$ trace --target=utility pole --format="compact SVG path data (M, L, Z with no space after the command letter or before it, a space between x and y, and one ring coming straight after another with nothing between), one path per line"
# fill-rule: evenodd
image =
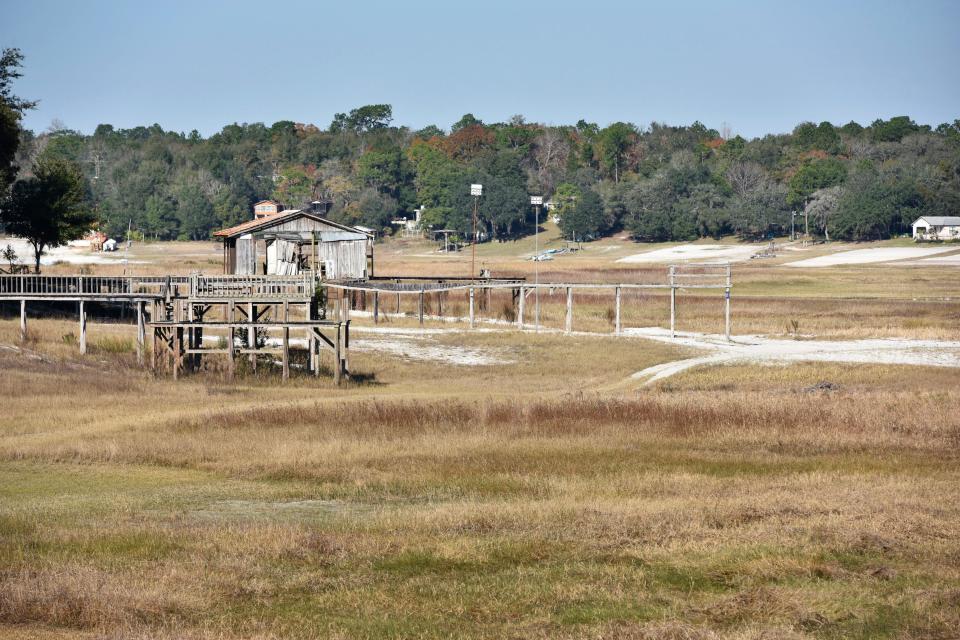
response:
M476 278L475 262L476 244L478 240L477 235L477 225L478 205L479 197L482 196L482 184L471 184L471 194L474 198L474 206L472 222L472 232L473 234L471 247L472 249L470 279Z
M531 196L530 200L535 209L535 254L534 258L535 264L535 332L539 332L540 309L539 300L539 221L539 213L543 200L543 196Z

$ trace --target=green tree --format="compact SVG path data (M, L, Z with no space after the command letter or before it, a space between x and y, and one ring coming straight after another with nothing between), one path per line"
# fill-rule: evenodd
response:
M920 126L907 116L896 116L887 121L880 119L875 120L870 126L870 136L873 141L878 142L899 142L907 135L921 130Z
M836 153L840 150L841 140L839 132L830 122L825 121L817 125L810 122L801 123L793 130L793 141L795 146L807 151L816 149L832 153Z
M558 185L552 197L553 205L552 213L561 220L561 226L564 218L572 213L582 195L582 191L580 187L572 183L565 182Z
M835 158L814 158L803 163L790 180L787 201L789 205L802 207L810 196L817 190L834 186L842 183L846 178L847 173L845 165L839 160Z
M35 273L40 273L40 261L45 249L59 246L86 233L96 219L85 201L83 180L80 170L76 165L60 159L42 158L33 169L33 177L20 180L14 183L9 197L0 209L0 219L7 232L25 239L34 247Z
M392 113L392 106L388 104L377 104L373 105L366 105L352 110L348 113L336 113L330 128L330 132L338 132L348 130L357 133L363 133L388 127L393 118Z
M141 224L142 229L145 234L150 235L155 239L173 239L177 237L178 221L174 205L168 198L158 195L152 195L146 200L144 218Z
M23 56L18 48L5 48L0 55L0 197L6 194L8 187L15 180L18 170L15 160L20 142L20 120L24 111L34 108L37 102L21 99L12 93L12 81L23 76L19 70L22 66Z
M593 239L598 236L604 225L604 212L602 198L594 191L589 189L582 192L573 206L569 207L561 219L560 224L561 229L565 236L573 240Z
M624 163L624 159L629 148L635 143L637 137L636 126L622 122L616 122L600 131L597 140L597 149L601 166L608 175L612 175L615 182L619 182Z
M206 240L210 238L210 233L215 223L215 218L212 205L197 185L190 184L182 187L178 194L176 215L179 222L179 237L186 240Z

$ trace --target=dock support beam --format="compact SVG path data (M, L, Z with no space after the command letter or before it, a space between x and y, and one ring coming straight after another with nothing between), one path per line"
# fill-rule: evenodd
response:
M288 326L284 326L282 330L282 379L286 382L289 378L290 371L289 362L289 342L290 330ZM283 301L283 319L285 323L289 320L289 306L287 301Z
M138 364L142 366L144 362L145 336L145 322L144 318L145 310L145 301L136 301L137 327L137 358Z
M566 309L565 332L570 333L572 332L573 314L573 291L572 287L566 287Z
M248 330L248 348L252 350L256 350L256 330L253 324L256 320L256 306L252 303L248 303L248 320L251 324ZM250 357L251 369L255 374L257 367L257 355L255 352L251 352Z
M617 286L615 290L615 335L620 337L622 328L621 321L621 296L622 294L621 287Z
M85 303L81 300L79 303L79 316L80 332L79 345L81 354L86 354L87 350L86 331L87 322L86 319Z
M337 327L334 352L334 383L339 386L341 384L342 368L341 349L342 333L341 329L342 325Z
M519 330L523 330L524 326L525 297L525 291L524 287L520 287L519 290L518 309L517 322Z
M227 330L226 346L227 346L228 361L227 376L229 380L233 380L235 375L234 329L232 327ZM234 322L236 302L233 300L229 300L226 312L227 316L227 322L230 323Z
M26 300L23 298L20 302L20 337L21 341L25 341L27 336L27 327L26 304Z

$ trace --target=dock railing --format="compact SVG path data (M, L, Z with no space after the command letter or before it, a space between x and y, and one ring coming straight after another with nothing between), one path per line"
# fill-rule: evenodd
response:
M1 274L0 279L0 297L11 298L108 298L132 298L165 296L171 288L188 283L188 278L183 276L104 276L70 275L14 274Z
M0 298L17 299L85 299L96 300L185 297L204 299L284 299L297 300L308 299L313 295L315 286L312 273L296 275L204 275L196 274L189 276L100 276L76 275L0 274Z
M197 274L190 276L190 297L197 299L262 298L277 299L308 299L314 294L315 287L314 278L311 273L294 275L203 275Z

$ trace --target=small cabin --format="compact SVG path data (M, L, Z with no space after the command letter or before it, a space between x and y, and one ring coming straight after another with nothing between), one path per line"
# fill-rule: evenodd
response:
M254 204L254 219L259 219L273 216L282 211L282 205L272 200L263 200Z
M224 273L243 275L293 275L309 272L315 273L324 279L333 280L366 279L372 275L373 236L358 229L328 220L311 211L299 210L286 210L270 216L258 218L214 233L214 237L223 242L223 257Z
M919 218L912 223L913 238L917 240L960 240L960 216L925 216Z

